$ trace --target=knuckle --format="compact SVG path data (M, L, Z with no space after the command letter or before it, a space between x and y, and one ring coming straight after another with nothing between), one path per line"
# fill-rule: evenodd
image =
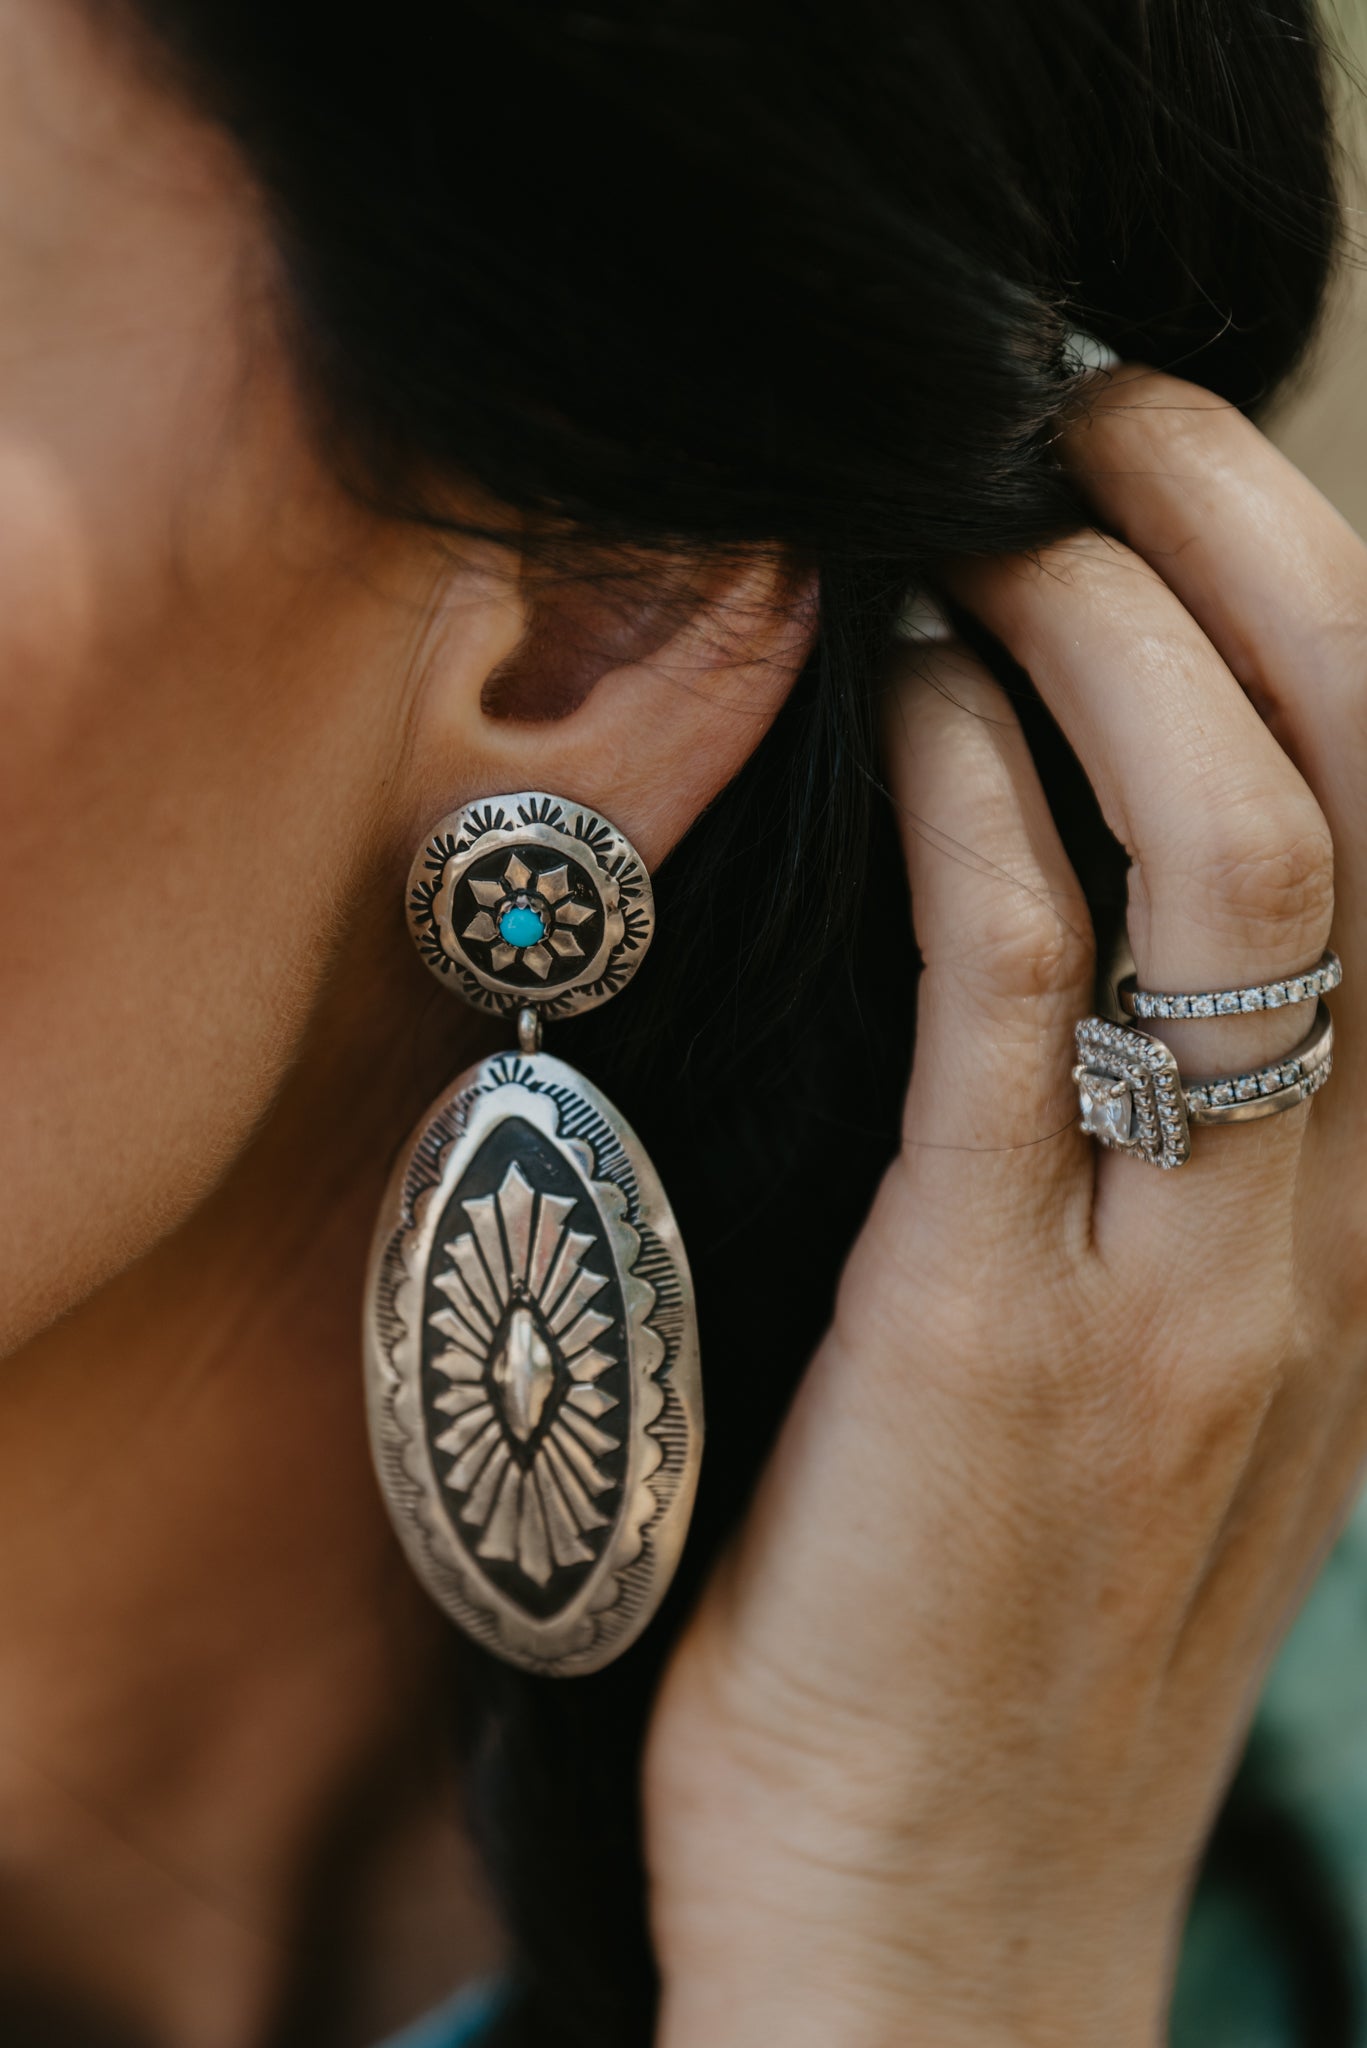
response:
M1267 1421L1283 1379L1283 1364L1262 1344L1233 1355L1186 1356L1160 1383L1161 1417L1155 1416L1155 1445L1170 1484L1182 1493L1198 1483L1201 1476L1218 1477L1240 1468Z
M1261 1265L1258 1294L1233 1308L1215 1296L1194 1308L1188 1294L1183 1309L1153 1302L1151 1289L1145 1289L1147 1308L1134 1301L1131 1320L1146 1362L1135 1383L1144 1440L1152 1449L1165 1482L1184 1490L1206 1472L1218 1485L1237 1474L1287 1390L1302 1384L1313 1359L1317 1335L1309 1328L1290 1263Z
M965 947L955 963L956 978L968 984L976 999L990 1003L1046 1000L1071 993L1091 978L1093 947L1086 904L1022 891L996 891L974 928L971 944Z
M1218 806L1208 814L1202 836L1182 866L1185 887L1195 886L1221 925L1243 936L1264 937L1270 929L1302 944L1323 944L1329 933L1333 907L1333 845L1327 822L1309 793Z
M1218 1524L1240 1489L1277 1412L1287 1375L1286 1363L1261 1343L1238 1350L1213 1343L1202 1355L1186 1345L1134 1380L1115 1401L1115 1415L1095 1456L1095 1466L1112 1515L1119 1523L1151 1527L1158 1512L1193 1531Z

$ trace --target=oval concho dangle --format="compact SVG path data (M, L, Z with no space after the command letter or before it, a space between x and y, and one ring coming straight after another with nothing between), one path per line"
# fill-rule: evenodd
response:
M563 1675L591 1671L612 1660L641 1632L665 1592L684 1544L701 1457L702 1417L693 1293L680 1236L657 1175L634 1133L605 1098L570 1066L539 1051L529 1014L561 1016L605 1000L628 980L650 940L654 915L648 875L624 837L592 812L539 792L471 804L441 823L420 852L410 880L409 922L431 971L480 1006L518 1013L523 1047L486 1059L460 1076L425 1116L395 1170L377 1225L367 1297L366 1366L372 1449L390 1514L415 1570L444 1611L493 1652L530 1670Z

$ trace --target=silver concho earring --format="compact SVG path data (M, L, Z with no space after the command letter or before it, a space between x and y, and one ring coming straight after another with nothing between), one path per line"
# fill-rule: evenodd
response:
M568 1676L601 1668L634 1641L660 1603L683 1547L701 1460L702 1414L693 1290L679 1232L653 1165L620 1114L577 1070L540 1051L542 1023L589 1009L619 992L644 957L655 924L650 876L623 834L584 806L541 792L477 800L441 820L419 850L409 878L408 925L424 961L441 982L479 1008L515 1018L518 1045L463 1072L427 1112L397 1164L377 1222L367 1293L366 1372L372 1451L389 1512L414 1569L440 1606L491 1652L532 1671Z

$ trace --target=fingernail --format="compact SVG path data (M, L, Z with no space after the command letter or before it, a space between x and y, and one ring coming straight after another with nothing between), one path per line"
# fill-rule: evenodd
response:
M906 599L894 623L893 634L896 639L921 644L947 642L957 637L943 608L926 593L914 589Z
M1076 373L1109 371L1119 366L1123 358L1106 343L1082 330L1069 330L1064 339L1064 354L1069 366Z

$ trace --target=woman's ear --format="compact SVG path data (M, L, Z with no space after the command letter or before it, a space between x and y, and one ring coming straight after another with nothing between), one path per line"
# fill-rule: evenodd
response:
M742 767L772 724L810 648L816 625L816 582L767 557L699 568L665 560L580 574L524 570L514 591L493 580L447 606L425 661L417 710L415 767L433 813L486 794L541 788L588 804L620 825L653 869Z

